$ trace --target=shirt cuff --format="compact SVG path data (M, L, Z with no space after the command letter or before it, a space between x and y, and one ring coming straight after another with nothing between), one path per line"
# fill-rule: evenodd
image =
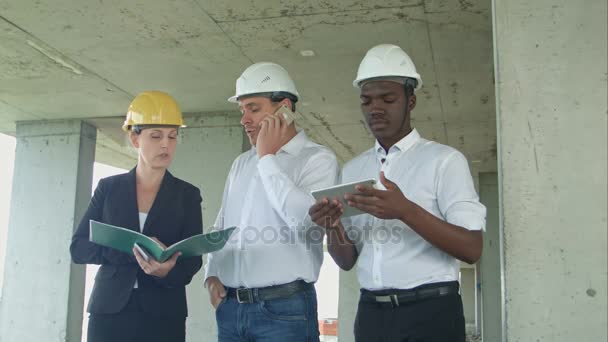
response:
M447 218L447 222L462 227L471 231L478 231L480 230L485 232L485 217L481 216L474 213L466 212L455 212L449 214Z
M275 154L270 154L261 158L258 162L258 170L261 176L269 176L283 172L278 164Z

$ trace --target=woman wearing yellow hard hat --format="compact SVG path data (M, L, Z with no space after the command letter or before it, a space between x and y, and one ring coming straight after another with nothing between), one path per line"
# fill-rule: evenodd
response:
M149 257L148 261L134 249L135 256L89 242L89 219L137 231L154 238L159 242L167 246L202 232L201 196L198 188L171 175L167 169L171 163L175 152L179 128L183 126L182 114L175 100L168 94L157 91L147 91L138 95L130 104L123 128L128 134L130 142L138 151L138 163L130 172L101 180L72 240L70 251L75 264L100 264L88 306L89 317L88 342L154 342L174 342L185 341L185 324L187 311L185 287L202 265L201 257L179 258L178 252L162 264Z

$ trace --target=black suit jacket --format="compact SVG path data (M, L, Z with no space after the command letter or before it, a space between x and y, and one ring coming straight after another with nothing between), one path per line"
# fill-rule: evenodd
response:
M70 250L73 261L78 264L100 264L88 307L89 313L106 314L117 313L123 309L129 300L136 278L138 282L138 297L143 311L174 316L187 316L185 287L202 265L202 257L179 258L175 266L164 279L146 275L141 269L133 256L110 248L99 246L89 241L89 220L94 220L139 231L139 218L136 193L135 168L128 173L110 177L100 180L89 206L72 239ZM198 188L173 176L167 171L162 181L159 191L149 212L143 230L145 235L157 238L167 246L194 235L202 233L201 195Z

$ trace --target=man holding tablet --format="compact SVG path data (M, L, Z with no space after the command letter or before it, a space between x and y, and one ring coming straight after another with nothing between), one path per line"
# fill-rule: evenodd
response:
M212 305L216 308L219 341L319 341L316 294L313 282L317 282L323 258L323 229L317 229L308 216L308 210L315 201L309 191L334 185L339 171L335 154L329 149L310 141L304 131L298 131L290 119L299 96L293 81L285 69L275 63L255 63L245 70L236 82L236 94L228 100L237 103L242 114L241 123L253 147L235 160L227 178L220 212L214 226L218 229L236 226L236 231L223 249L209 255L205 278Z
M358 260L358 278L362 288L354 330L356 341L423 341L428 342L465 341L465 329L461 297L459 293L459 260L473 264L480 258L482 249L482 231L485 227L485 207L479 202L465 157L455 149L423 138L410 124L410 115L416 104L415 90L421 88L422 80L410 58L399 46L384 44L370 49L360 64L354 86L360 89L361 108L366 122L376 139L375 146L346 164L342 173L342 182L347 183L370 178L378 179L377 189L369 186L356 186L358 192L344 195L347 205L368 213L340 219L345 208L339 201L322 198L308 211L314 222L327 229L329 252L341 269L350 270Z

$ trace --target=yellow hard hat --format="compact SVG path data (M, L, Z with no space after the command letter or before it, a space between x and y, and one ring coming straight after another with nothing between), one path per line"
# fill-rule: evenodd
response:
M161 125L185 127L181 111L176 101L169 94L159 91L145 91L136 96L129 106L126 118L122 127L123 131L129 131L133 125Z

